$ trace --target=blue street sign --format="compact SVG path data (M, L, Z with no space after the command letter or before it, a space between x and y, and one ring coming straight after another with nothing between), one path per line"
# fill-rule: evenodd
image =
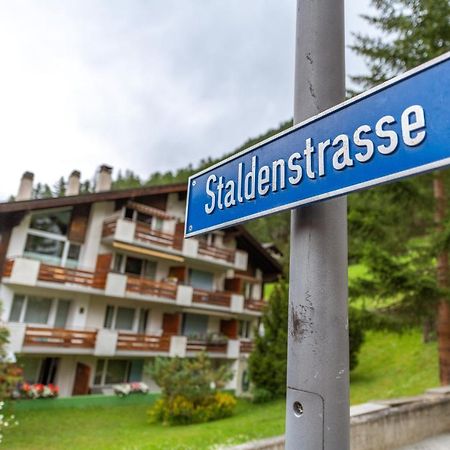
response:
M450 165L450 52L301 123L292 128L223 161L189 178L185 233L187 237L239 223L269 214L323 200L391 181Z

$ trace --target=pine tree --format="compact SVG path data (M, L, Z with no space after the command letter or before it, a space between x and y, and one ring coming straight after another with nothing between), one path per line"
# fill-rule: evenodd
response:
M368 61L369 75L353 77L353 81L365 88L375 85L395 75L418 65L449 50L450 46L450 4L448 0L372 0L372 5L377 9L377 16L364 15L363 17L382 32L382 37L375 38L357 33L353 50L364 57ZM450 384L450 304L449 300L450 272L448 257L448 245L434 246L436 266L436 280L433 287L430 286L431 291L439 293L437 303L437 328L440 370L440 379L442 384ZM438 172L432 175L432 195L429 199L434 201L434 229L442 236L441 243L447 243L448 223L447 196L448 173ZM399 240L405 242L412 242L400 235ZM409 287L417 292L417 283ZM415 270L413 264L410 269Z
M250 379L256 388L254 393L261 392L267 393L267 397L285 396L286 388L287 352L288 297L288 286L286 282L282 281L274 287L266 308L262 317L263 332L261 334L257 333L255 340L255 348L249 359L249 369Z

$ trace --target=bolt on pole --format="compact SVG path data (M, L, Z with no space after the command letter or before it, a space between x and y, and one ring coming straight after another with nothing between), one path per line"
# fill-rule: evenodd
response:
M349 450L349 375L347 249L347 205L346 196L293 210L291 214L291 244L288 349L286 422L286 450ZM344 100L345 92L344 0L298 0L297 11L295 67L294 124L304 120Z

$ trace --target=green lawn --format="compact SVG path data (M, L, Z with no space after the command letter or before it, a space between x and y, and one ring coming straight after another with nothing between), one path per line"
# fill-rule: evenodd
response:
M255 405L240 400L234 417L211 423L180 427L164 427L147 422L146 405L99 407L76 409L17 411L19 426L6 433L3 446L9 449L35 450L90 449L103 450L184 449L212 449L226 444L230 445L254 439L283 434L284 424L284 401L280 400L264 405ZM364 402L368 400L419 394L427 388L438 385L436 344L423 345L418 331L401 335L386 333L369 333L360 355L360 364L352 375L351 396L352 404Z

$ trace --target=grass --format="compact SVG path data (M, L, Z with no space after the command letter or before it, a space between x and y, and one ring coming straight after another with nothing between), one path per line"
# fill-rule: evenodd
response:
M235 416L231 418L205 424L179 427L167 427L148 423L146 413L148 406L144 405L101 407L97 406L81 409L41 410L17 411L19 426L5 433L4 448L26 450L59 450L66 449L127 450L162 449L167 450L212 449L224 445L231 445L250 440L282 434L284 430L284 399L261 405L254 405L244 400L239 400ZM422 344L420 331L415 331L401 335L379 332L369 332L360 354L360 363L351 376L351 403L355 404L377 399L420 394L427 388L438 385L437 368L437 353L435 344Z
M370 400L392 398L421 394L425 389L439 385L438 372L438 360L436 343L423 344L420 330L415 330L398 335L385 332L368 332L359 356L359 364L351 375L351 403L356 404L366 402Z

